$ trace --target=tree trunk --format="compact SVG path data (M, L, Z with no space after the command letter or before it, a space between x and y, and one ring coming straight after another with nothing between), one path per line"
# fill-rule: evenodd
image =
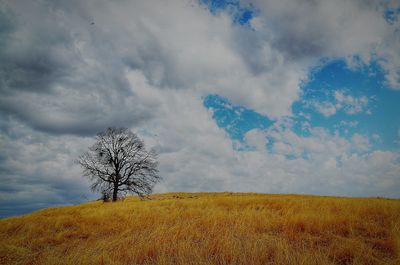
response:
M117 201L118 195L118 185L114 184L113 195L112 200L113 202Z

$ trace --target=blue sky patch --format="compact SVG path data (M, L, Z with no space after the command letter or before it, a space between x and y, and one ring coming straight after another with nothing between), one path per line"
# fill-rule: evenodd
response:
M213 112L213 117L219 127L224 129L231 139L236 140L243 142L245 134L249 131L255 128L264 129L269 127L273 122L269 118L258 113L248 108L241 106L237 106L233 104L225 98L215 94L213 95L209 95L204 98L204 105L207 109L211 109Z
M251 5L247 6L242 6L239 0L226 1L228 0L201 0L200 2L205 5L209 9L211 13L216 14L222 11L227 11L232 17L233 22L241 25L245 25L249 23L249 21L253 18L254 14L254 9Z
M400 7L398 8L390 8L385 11L384 14L385 19L389 24L393 24L399 20L400 12Z
M309 129L313 127L321 127L326 129L331 133L349 139L355 134L367 136L373 149L392 150L399 150L400 117L400 91L392 90L385 85L384 72L375 62L368 65L361 64L353 69L348 67L345 61L341 60L323 61L320 66L310 70L309 81L301 85L302 97L292 105L293 117L288 117L292 122L292 130L299 136L306 137L310 135ZM208 95L204 100L204 107L214 110L213 117L220 128L224 129L232 139L244 142L244 135L253 128L266 129L275 122L271 119L243 106L235 106L226 99L218 95Z

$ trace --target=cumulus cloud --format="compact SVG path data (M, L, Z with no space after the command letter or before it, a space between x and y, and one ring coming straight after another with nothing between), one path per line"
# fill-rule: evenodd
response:
M327 117L334 115L337 111L337 109L335 105L333 103L329 102L321 102L316 101L312 102L313 107L320 113Z
M336 106L334 106L338 109L343 108L344 111L348 114L354 114L362 112L368 104L369 100L366 96L362 96L358 98L350 95L347 95L341 91L336 91L335 90L334 95L336 102Z
M379 64L385 69L387 82L394 89L399 89L400 80L399 75L400 51L396 48L399 44L398 32L399 22L389 23L384 19L384 12L389 9L397 8L399 4L394 1L363 1L359 0L347 1L337 1L321 0L317 1L301 0L294 3L289 0L280 1L268 0L266 1L255 1L259 10L262 15L253 22L257 29L262 29L271 41L274 47L281 51L290 58L306 60L314 57L348 58L350 63L356 55L363 62L368 64L371 60L378 60Z
M367 96L362 96L358 97L350 95L346 92L341 90L337 90L332 93L332 100L328 101L324 101L312 100L305 102L305 105L314 109L318 112L322 114L323 116L328 117L335 115L337 112L342 111L347 114L352 115L362 113L370 114L372 112L368 109L368 105L370 101Z
M257 150L265 150L267 142L266 134L262 131L259 129L252 129L245 134L245 141L249 146L254 148Z
M90 187L87 181L81 177L81 169L74 163L74 159L91 143L91 139L72 136L49 136L48 134L35 131L17 121L7 121L11 124L7 124L8 131L0 136L0 146L2 150L0 158L0 178L2 183L0 187L0 216L4 216L22 213L53 205L62 205L75 203L96 198L90 192Z
M190 190L215 191L228 190L355 195L376 195L399 196L394 187L398 186L399 158L396 152L370 151L369 140L359 134L348 140L319 128L311 128L311 137L299 137L291 128L290 122L283 117L292 116L291 106L300 96L300 83L306 81L309 68L317 64L322 56L348 58L356 54L366 63L379 57L378 63L385 69L388 81L394 89L398 83L399 52L395 48L399 41L393 37L394 24L387 23L382 16L382 7L371 2L345 1L333 4L329 1L299 1L295 9L289 1L254 1L258 14L245 26L233 23L229 11L213 14L196 0L143 1L17 1L0 2L0 146L1 207L4 215L12 212L11 207L20 207L20 212L54 204L74 203L90 197L87 184L73 160L91 144L91 136L109 126L127 126L134 130L160 153L160 171L165 181L156 187L158 191ZM203 106L202 98L210 93L224 96L234 103L248 107L275 120L275 126L263 131L255 129L246 134L246 143L253 149L241 152L232 147L232 140L214 121L210 112ZM338 92L335 105L320 107L329 116L341 109L350 114L366 110L368 99Z

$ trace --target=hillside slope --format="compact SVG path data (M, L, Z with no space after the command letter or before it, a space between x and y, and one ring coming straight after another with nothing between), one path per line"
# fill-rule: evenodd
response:
M0 264L184 264L400 264L400 200L365 198L343 198L291 195L276 195L225 193L170 193L153 195L151 200L141 201L134 196L115 203L92 202L70 207L52 208L39 211L27 215L0 220Z

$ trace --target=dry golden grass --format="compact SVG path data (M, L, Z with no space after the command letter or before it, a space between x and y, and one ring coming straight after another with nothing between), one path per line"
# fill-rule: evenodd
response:
M400 200L394 200L374 198L346 198L286 195L241 194L237 193L171 193L152 196L152 200L141 201L134 196L116 203L91 202L76 206L45 209L28 215L0 220L0 264L167 264L400 264L399 252L400 242Z

